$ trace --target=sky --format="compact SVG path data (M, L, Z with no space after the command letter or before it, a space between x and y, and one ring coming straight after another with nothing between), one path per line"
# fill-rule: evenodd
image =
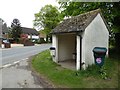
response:
M0 18L2 18L7 24L7 26L11 26L11 23L15 17L16 18L19 19L22 27L34 28L33 27L33 20L35 19L34 14L39 12L42 7L48 4L52 4L54 6L59 6L59 4L55 1L57 0L0 0Z

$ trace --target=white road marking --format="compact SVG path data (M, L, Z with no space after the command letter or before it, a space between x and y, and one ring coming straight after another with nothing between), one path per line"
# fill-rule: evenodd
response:
M21 61L15 61L17 62L12 62L15 64L19 63Z
M27 60L29 58L25 58L18 61L16 61L11 64L7 64L3 66L0 66L0 69L9 67L10 66L18 63L24 60Z
M13 64L7 64L1 67L5 68L11 66Z

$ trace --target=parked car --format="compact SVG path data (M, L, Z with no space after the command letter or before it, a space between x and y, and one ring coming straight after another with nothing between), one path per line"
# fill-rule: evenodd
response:
M3 37L2 41L3 45L5 43L10 43L8 39L4 39Z

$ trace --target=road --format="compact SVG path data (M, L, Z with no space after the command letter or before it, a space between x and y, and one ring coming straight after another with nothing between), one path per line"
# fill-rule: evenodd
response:
M21 47L17 47L6 49L2 49L2 65L8 64L16 61L21 60L28 58L28 57L36 54L46 49L50 49L48 48L52 45L48 44L40 44L42 45L34 46Z
M0 89L3 88L43 88L43 87L40 83L39 84L40 80L38 80L38 76L37 78L30 69L28 63L29 57L47 49L52 45L49 44L41 44L43 45L36 46L20 47L16 47L8 49L3 49L2 52L2 66L5 66L0 69Z

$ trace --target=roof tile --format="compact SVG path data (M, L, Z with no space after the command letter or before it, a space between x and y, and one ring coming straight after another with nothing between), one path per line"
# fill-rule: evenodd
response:
M39 34L36 30L31 28L21 27L22 28L22 32L25 34L30 34L35 35L39 35Z
M95 17L101 10L100 9L96 9L98 10L94 10L86 13L81 14L77 16L74 16L70 18L63 20L63 22L62 22L57 26L55 27L51 33L55 34L56 33L61 33L74 32L78 32L82 30L86 30L85 29L91 22Z

